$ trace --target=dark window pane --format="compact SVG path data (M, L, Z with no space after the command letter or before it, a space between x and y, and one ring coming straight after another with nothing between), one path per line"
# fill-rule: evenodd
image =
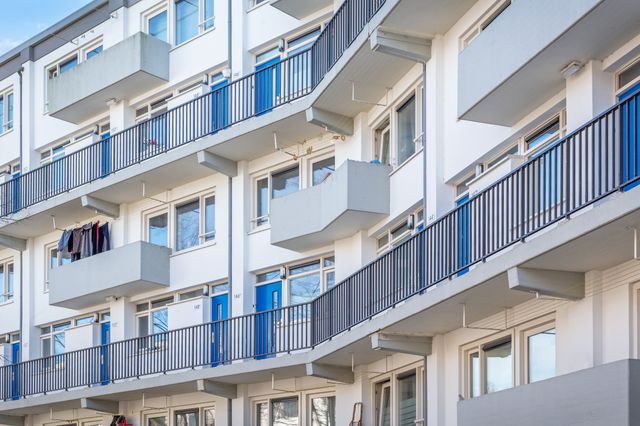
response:
M294 167L272 175L272 198L274 199L282 197L299 190L299 169L297 165Z

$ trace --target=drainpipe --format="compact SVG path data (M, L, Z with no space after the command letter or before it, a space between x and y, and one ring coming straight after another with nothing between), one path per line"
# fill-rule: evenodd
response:
M23 251L20 251L20 272L19 286L20 292L19 315L20 350L20 357L24 358L24 340L23 327L24 305L24 282ZM20 117L19 124L19 170L22 175L23 159L23 77L24 67L22 67L18 70L19 82L19 110L18 112Z
M233 299L232 275L233 262L232 264L233 234L232 230L233 222L233 197L233 191L232 178L230 175L228 178L228 297L229 313L231 316ZM227 33L228 41L227 45L228 55L229 81L233 80L232 61L232 4L233 0L228 0L227 6L228 24L228 29ZM231 426L233 424L232 417L232 400L230 397L227 401L227 424Z
M427 139L426 134L427 112L427 103L426 96L427 92L426 88L427 84L427 63L422 61L423 76L422 111L422 138L423 160L423 216L424 226L426 229L427 219L427 187L428 183L427 172L427 145L426 147Z

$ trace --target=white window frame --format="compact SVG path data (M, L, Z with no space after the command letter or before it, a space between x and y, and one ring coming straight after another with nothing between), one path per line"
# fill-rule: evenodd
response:
M399 402L399 397L398 380L411 374L416 374L416 424L421 424L420 421L424 420L423 411L424 370L421 363L414 363L377 376L370 380L370 393L371 397L370 412L370 418L374 419L374 425L379 425L381 412L376 413L376 409L378 402L376 399L376 387L380 385L382 390L387 386L390 390L390 414L391 424L397 424L399 417L399 412L398 408ZM380 397L384 394L381 391Z
M52 251L54 250L58 251L58 242L52 242L44 246L45 252L45 275L44 273L45 278L43 290L44 294L49 292L49 282L50 278L49 276L51 269L51 265L53 260L52 255ZM58 252L56 259L56 264L55 268L63 266L61 257Z
M178 202L173 203L174 226L173 227L175 231L173 237L173 247L176 252L182 252L194 249L205 244L215 243L216 239L216 202L216 195L214 190L197 195L196 197L188 197ZM177 221L178 219L177 208L191 203L198 200L199 206L199 218L198 243L194 246L177 251L177 243L178 225ZM206 213L205 209L206 205L206 199L214 198L214 227L213 231L205 232L206 222ZM207 241L208 236L213 236L213 238Z
M614 93L616 97L627 90L640 82L640 71L636 77L635 77L628 83L622 86L620 84L620 76L628 70L634 66L639 65L640 61L640 57L635 57L634 59L628 62L623 66L615 73L614 86Z
M66 332L73 327L74 321L73 319L66 319L68 320L57 321L49 324L41 325L39 328L41 332L40 335L40 351L42 358L44 355L45 340L49 340L49 357L55 357L53 364L48 366L48 368L58 369L59 368L64 368L64 359L62 356L65 352L58 354L54 354L55 347L54 340L54 336L61 334L65 334L65 346L66 344ZM64 325L68 323L68 326L62 330L54 331L54 327ZM43 334L42 330L48 327L50 332Z
M176 301L175 295L166 295L164 296L159 296L149 300L135 302L135 317L136 337L141 338L151 336L155 334L153 330L152 313L167 310L167 319L168 317L168 306ZM146 350L154 350L163 347L164 343L164 339L153 339L154 347L139 347L139 349ZM140 333L140 328L139 319L145 317L146 317L147 325L147 334L143 336ZM157 302L161 302L165 303L161 306L153 308L152 304ZM147 309L138 311L138 306L143 304L147 305ZM149 343L151 343L151 339L148 339ZM167 323L167 332L169 331Z
M329 177L328 175L324 181L314 185L313 178L314 180L313 173L313 167L316 163L332 158L334 159L334 171L331 175L335 174L337 170L335 158L335 152L329 152L331 153L326 153L309 158L307 162L307 186L308 188L319 185L325 182Z
M336 398L336 407L337 405L337 399L335 391L325 391L327 392L310 393L306 395L306 418L309 425L313 424L312 423L312 417L313 411L312 400L318 398L328 398L332 397ZM337 418L335 419L337 423ZM337 412L336 415L337 416Z
M172 39L171 28L171 18L168 6L166 2L163 2L159 5L155 6L141 14L142 22L141 27L146 34L150 36L149 29L149 21L164 12L166 12L166 21L167 30L166 38L165 42L171 43Z
M421 226L425 226L423 211L421 207L412 211L409 215L405 217L403 221L394 221L393 224L386 226L384 231L376 236L376 245L377 255L380 256L403 243L422 229ZM408 227L408 221L410 216L413 216L413 228ZM394 236L393 233L400 230L403 226L405 229L403 232ZM382 244L382 242L386 237L386 242Z
M507 340L511 340L512 378L512 388L528 383L528 351L527 338L542 331L556 328L556 339L557 337L557 328L554 314L550 313L533 320L508 328L503 331L491 334L460 347L460 394L471 400L471 371L470 364L471 354L478 353L480 370L480 396L486 395L486 382L485 359L483 355L483 348ZM557 351L556 353L556 366L557 364Z
M7 258L0 261L0 266L2 267L3 275L3 279L0 283L0 287L2 291L0 299L0 304L4 304L11 303L15 300L16 284L16 277L17 273L15 260L12 258ZM9 268L11 267L13 271L13 293L9 293Z
M320 277L320 295L329 290L327 283L327 274L331 272L335 272L335 256L332 254L322 257L305 260L301 260L286 266L287 275L283 282L285 294L283 298L283 305L286 306L291 305L291 299L292 281L304 277L318 274ZM319 268L296 274L292 274L290 270L312 264L319 263ZM326 266L326 261L332 260L333 265ZM338 285L337 281L334 285ZM262 285L265 283L259 283Z
M2 108L2 122L0 122L0 136L4 135L12 131L14 127L16 111L15 104L16 101L12 86L10 87L1 91L0 92L0 97L3 101ZM9 120L9 113L10 109L13 116L11 120ZM10 107L9 98L11 98L11 109Z
M181 46L210 31L213 31L216 27L215 23L216 19L216 8L218 2L214 0L213 4L214 10L213 16L210 18L205 20L205 0L194 0L198 2L198 15L197 34L190 38L179 43L177 41L177 20L176 3L180 0L171 0L172 6L172 17L166 16L172 20L173 32L171 39L168 33L168 40L171 40L174 47ZM212 21L212 26L205 29L207 21Z
M66 150L71 144L72 141L68 140L62 143L54 145L44 150L40 151L40 166L45 165L50 163L58 159L63 158L66 154ZM54 151L59 150L58 153Z
M459 37L459 51L464 50L476 38L501 14L511 5L512 0L497 0Z
M158 209L153 209L143 212L143 224L144 228L143 231L144 241L151 243L150 239L149 224L150 219L163 215L167 215L167 238L166 247L172 248L171 236L172 234L171 218L170 209L167 207L163 207Z
M524 135L520 140L521 147L520 152L526 157L530 158L543 150L551 144L556 142L564 137L566 133L566 114L564 109L543 122L532 130ZM551 137L544 142L534 147L530 148L528 146L528 140L555 122L558 121L559 130Z

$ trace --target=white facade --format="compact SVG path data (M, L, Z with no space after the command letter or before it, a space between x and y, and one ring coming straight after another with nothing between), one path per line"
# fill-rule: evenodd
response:
M361 425L572 424L635 424L638 415L621 401L633 395L640 354L637 245L639 157L636 85L640 80L640 34L635 26L640 10L633 0L590 0L551 17L552 2L475 0L216 1L98 0L0 58L0 305L0 425L103 425L119 414L134 426L255 425L335 425L361 420ZM109 225L110 251L70 262L72 254L55 252L63 232L89 224ZM335 177L350 161L391 170L355 190ZM140 64L105 64L104 74L89 72L94 55L129 55ZM323 207L332 193L331 207L346 206L322 225L323 238L306 235L317 229L309 220L328 217ZM604 396L595 391L604 376L630 385ZM293 237L273 242L270 221L291 225ZM145 243L165 246L169 253L150 258ZM130 50L124 42L152 36L153 52L143 41ZM142 242L142 252L118 257L126 248ZM389 199L387 212L364 201ZM276 197L281 217L273 218L270 205ZM531 24L547 20L548 35ZM290 195L320 185L326 190ZM608 28L599 38L588 28ZM78 280L83 262L92 268ZM508 51L526 49L510 58Z

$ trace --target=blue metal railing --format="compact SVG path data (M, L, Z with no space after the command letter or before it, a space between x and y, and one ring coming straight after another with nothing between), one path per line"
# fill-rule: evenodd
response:
M211 92L77 151L6 182L0 185L0 217L5 217L21 210L149 159L256 116L265 114L276 108L307 95L316 87L383 4L386 0L345 0L309 50L288 57L271 66L257 71L216 89Z

